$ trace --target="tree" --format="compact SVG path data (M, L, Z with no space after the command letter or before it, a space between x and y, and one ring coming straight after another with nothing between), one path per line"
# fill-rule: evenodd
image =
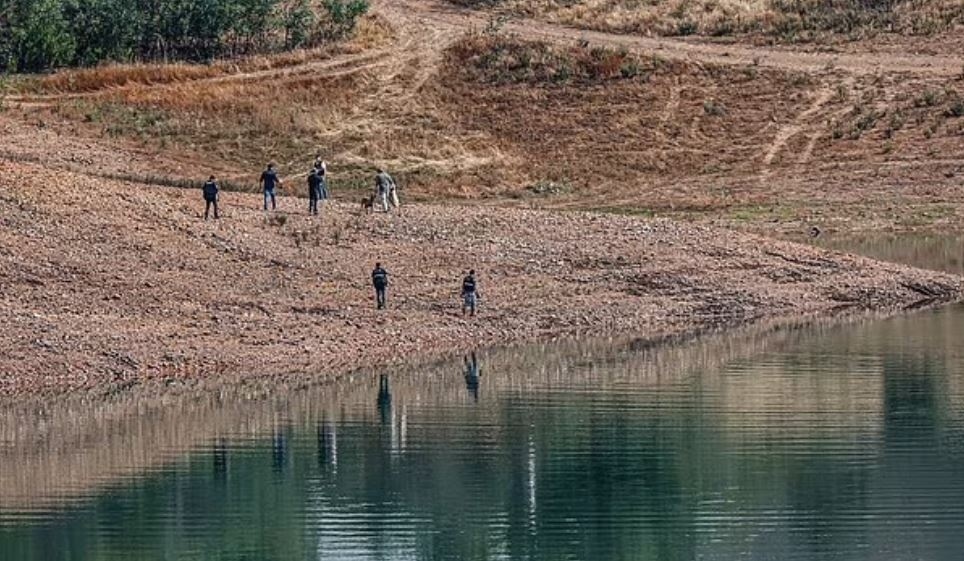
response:
M0 0L0 71L40 71L67 65L87 66L107 61L164 60L208 60L219 57L296 48L316 42L340 39L353 32L357 19L368 10L368 0L323 0L323 7L316 8L318 0Z
M113 61L130 61L137 56L138 39L141 33L142 23L141 13L133 3L122 0L64 0L63 12L75 42L75 52L73 64L85 66L108 60Z
M308 0L294 0L287 5L283 15L283 22L285 34L285 47L290 49L304 46L310 38L312 25L314 25L315 15Z
M7 64L12 70L29 71L37 71L64 65L73 61L75 50L75 43L63 14L60 0L17 0L10 11L10 55Z
M358 19L368 11L369 7L368 0L324 0L324 6L327 13L326 28L323 33L326 39L339 39L351 34L354 30Z

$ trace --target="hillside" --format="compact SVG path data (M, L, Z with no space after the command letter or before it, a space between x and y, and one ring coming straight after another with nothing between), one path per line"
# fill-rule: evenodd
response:
M580 28L610 32L669 37L696 36L725 40L736 37L757 42L823 46L865 42L878 45L907 36L934 40L950 37L960 39L956 34L964 27L964 5L955 0L670 0L652 2L638 2L614 0L447 0L454 5L490 9L502 14L521 15Z
M194 164L172 179L199 179L212 169L242 188L251 188L258 168L275 159L286 174L303 173L302 162L320 149L331 162L338 192L366 187L375 163L387 164L405 183L411 196L424 200L468 199L492 204L668 215L796 236L817 225L824 229L960 229L964 162L964 62L952 47L962 34L956 24L944 28L946 51L934 52L932 35L893 34L825 51L806 46L766 46L747 38L722 43L705 39L654 38L575 30L532 18L493 22L492 14L425 0L374 3L372 16L361 21L355 39L337 47L214 65L108 67L13 82L18 91L3 102L23 121L73 137L114 138ZM172 180L164 169L151 175Z

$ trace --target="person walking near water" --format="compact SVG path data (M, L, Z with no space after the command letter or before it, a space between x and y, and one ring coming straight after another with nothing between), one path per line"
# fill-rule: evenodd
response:
M474 317L476 312L478 292L478 288L474 270L470 270L467 276L463 278L461 295L463 300L462 309L462 315L465 316L466 312L470 310L470 315Z
M377 262L371 276L376 295L376 303L377 309L384 309L386 304L386 294L389 281L389 273L382 267L381 263Z
M314 168L309 173L307 178L309 199L309 214L318 215L318 202L322 195L322 180L318 168Z
M219 220L218 201L219 188L215 180L215 176L211 175L209 179L202 187L203 196L205 201L204 221L208 220L210 210L213 205L214 212L214 218Z
M260 178L260 184L263 190L264 198L264 211L268 210L269 199L271 204L271 210L276 210L277 206L276 201L276 187L283 187L283 183L274 169L274 163L269 163Z
M383 168L379 168L375 178L376 190L377 196L382 208L383 212L388 212L390 200L397 209L398 207L397 200L396 185L394 180Z

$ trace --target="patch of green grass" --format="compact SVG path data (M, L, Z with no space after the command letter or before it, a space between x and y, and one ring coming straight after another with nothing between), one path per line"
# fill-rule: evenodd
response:
M917 228L929 226L937 222L955 215L955 210L953 206L947 205L934 205L921 208L914 208L910 213L906 214L899 220L898 225L902 227L913 228Z
M731 210L728 216L729 219L740 222L785 221L792 219L796 214L793 208L788 206L767 206L755 205L735 208Z

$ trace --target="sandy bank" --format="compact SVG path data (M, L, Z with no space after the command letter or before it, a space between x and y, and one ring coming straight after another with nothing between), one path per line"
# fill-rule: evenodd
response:
M0 393L4 397L114 391L145 384L191 384L211 380L322 379L334 373L470 348L584 333L620 332L646 336L677 334L710 327L851 310L895 310L927 301L957 299L962 291L962 278L707 227L621 216L448 206L407 206L399 215L366 215L347 202L330 206L319 219L306 216L306 201L284 196L280 213L267 216L260 210L260 197L227 193L222 221L202 222L200 193L106 180L22 163L0 162L0 320ZM459 279L469 266L478 270L483 297L480 317L467 320L458 315ZM388 311L374 311L368 275L376 259L384 263L394 278Z

